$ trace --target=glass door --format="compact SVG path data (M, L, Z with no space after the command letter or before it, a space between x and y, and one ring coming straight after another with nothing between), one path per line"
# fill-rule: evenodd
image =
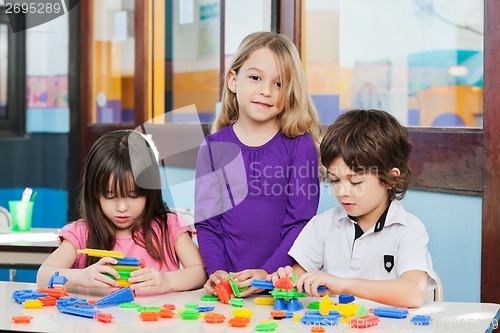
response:
M115 129L131 129L138 126L148 119L151 108L150 102L152 57L151 29L153 0L109 0L105 1L89 0L81 3L82 9L82 66L81 159L83 163L92 144L103 134Z

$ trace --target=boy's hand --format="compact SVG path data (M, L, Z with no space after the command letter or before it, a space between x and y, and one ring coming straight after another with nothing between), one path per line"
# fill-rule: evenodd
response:
M321 271L315 271L317 272L306 273L299 276L295 282L295 285L298 293L304 292L309 295L315 297L322 297L317 290L319 286L325 286L330 294L338 294L343 293L344 287L344 283L345 279L340 278Z
M204 289L209 293L213 295L216 295L215 288L216 284L221 283L225 277L226 278L229 274L226 271L222 270L217 270L209 276L209 278L206 282L204 286Z
M104 275L105 273L109 274L113 276L117 279L120 277L117 271L107 264L116 264L117 260L113 258L107 257L103 257L97 262L83 269L82 269L80 273L76 275L78 277L76 283L78 285L82 287L88 288L101 287L113 287L117 286L117 282L108 276Z

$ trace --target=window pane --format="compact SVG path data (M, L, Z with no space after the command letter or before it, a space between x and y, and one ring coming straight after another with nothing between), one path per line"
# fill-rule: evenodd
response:
M328 124L335 120L339 113L350 108L378 108L388 110L407 126L444 127L482 127L483 49L483 0L434 0L428 1L406 0L305 0L303 52L310 92L320 113L322 122Z
M271 0L256 0L252 1L242 0L233 0L231 1L226 1L225 30L225 57L226 67L227 67L242 40L249 34L258 31L271 31Z
M106 1L93 1L93 8L93 82L92 95L94 100L91 116L91 123L134 123L134 83L135 61L134 16L134 0L108 0Z
M210 121L219 97L220 69L220 17L221 5L219 0L177 0L173 2L171 24L166 24L166 36L172 36L170 44L166 44L167 63L171 63L172 79L170 102L167 92L166 111L175 110L167 115L172 122L189 122ZM183 108L190 105L195 105L196 109L192 108Z
M0 24L0 119L7 119L8 116L7 111L7 105L8 87L7 83L8 75L8 28L7 24Z
M218 102L220 98L220 85L224 70L221 66L221 45L220 40L221 0L175 0L170 12L167 1L166 36L166 83L165 111L175 110L167 115L167 120L178 123L187 122L211 122ZM225 23L224 64L228 63L242 39L251 32L266 30L269 31L271 26L271 0L232 0L225 2L224 25ZM172 71L171 92L169 88L169 63ZM197 112L192 108L183 108L195 104ZM169 24L169 13L171 13L171 24Z

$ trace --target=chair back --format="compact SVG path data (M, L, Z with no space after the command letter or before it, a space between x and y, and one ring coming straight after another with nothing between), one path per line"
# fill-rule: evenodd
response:
M444 301L444 288L442 282L436 272L435 274L435 278L437 283L437 287L434 290L434 301Z
M426 296L425 301L428 302L437 302L444 301L444 290L443 285L437 273L435 273L435 279L437 283L437 285L435 289L431 290L429 289Z

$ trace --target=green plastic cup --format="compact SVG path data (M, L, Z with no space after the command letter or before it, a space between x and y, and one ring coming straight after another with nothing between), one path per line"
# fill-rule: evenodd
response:
M31 231L33 204L35 203L31 201L28 202L17 200L13 201L8 202L11 215L12 227L12 231Z

